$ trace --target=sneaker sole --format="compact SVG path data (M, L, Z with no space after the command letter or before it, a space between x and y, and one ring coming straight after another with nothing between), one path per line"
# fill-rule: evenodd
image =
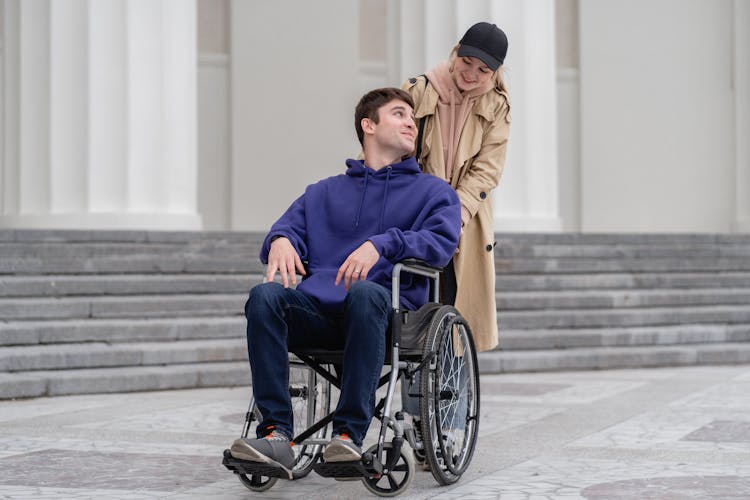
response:
M324 462L348 462L361 460L361 454L355 450L342 446L335 446L331 447L330 445L326 449L323 455Z
M293 479L293 475L292 471L280 463L248 446L242 440L236 440L230 448L230 452L233 457L240 460L263 463L282 469L287 475L289 480Z

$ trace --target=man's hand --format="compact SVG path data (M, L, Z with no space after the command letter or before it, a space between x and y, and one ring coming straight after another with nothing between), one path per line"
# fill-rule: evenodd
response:
M379 253L373 244L368 240L349 255L339 269L336 278L335 283L338 287L343 277L346 292L354 282L360 280L366 280L369 270L373 267L380 257Z
M288 238L284 237L280 237L273 240L270 247L268 258L268 263L266 277L266 282L272 282L277 271L280 273L283 286L289 288L289 275L291 275L291 281L295 286L297 282L295 269L301 276L306 274L304 267L299 256Z

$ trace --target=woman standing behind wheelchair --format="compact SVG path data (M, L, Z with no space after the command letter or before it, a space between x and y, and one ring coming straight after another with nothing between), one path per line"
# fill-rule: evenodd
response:
M498 343L497 317L495 295L494 235L493 210L490 193L498 185L504 166L511 118L509 99L501 73L508 46L506 34L494 24L481 22L471 26L453 50L449 58L419 77L411 78L401 86L415 101L415 117L418 127L416 155L423 171L444 179L457 191L462 205L462 234L457 251L445 272L444 304L454 304L467 320L472 331L477 351L492 350ZM413 415L419 415L418 400L404 393L404 409Z
M458 249L447 269L444 303L453 303L469 323L478 351L490 350L498 344L495 293L494 236L493 211L490 193L498 184L504 167L511 118L509 99L501 73L508 46L506 34L494 24L480 22L470 28L452 51L448 60L442 62L422 76L410 79L402 86L415 100L415 117L419 129L417 149L417 159L424 171L446 180L457 191L462 205L462 234Z

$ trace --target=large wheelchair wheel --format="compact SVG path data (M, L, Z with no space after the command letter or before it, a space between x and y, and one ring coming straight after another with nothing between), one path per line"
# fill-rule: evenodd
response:
M289 389L292 405L294 424L294 435L298 435L307 429L330 412L331 396L331 388L330 383L305 364L295 360L290 360L289 383ZM324 444L307 444L303 443L294 446L295 456L295 463L293 469L293 479L299 479L308 475L322 454ZM264 476L247 474L239 474L240 481L250 490L258 492L264 491L270 488L276 483L277 479ZM251 401L251 421L260 422L262 418L257 406ZM328 431L328 425L317 432L311 439L318 440L324 440ZM242 437L246 437L250 426L248 421Z
M435 313L430 325L424 349L424 359L428 359L421 371L421 391L420 414L425 453L431 472L438 483L444 485L455 483L459 479L470 463L476 444L479 420L479 378L476 353L470 329L464 318L452 306L442 306Z

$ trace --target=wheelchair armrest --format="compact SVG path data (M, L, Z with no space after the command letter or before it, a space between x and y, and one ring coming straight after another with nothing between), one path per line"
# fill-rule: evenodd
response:
M439 286L440 273L444 270L442 268L431 266L417 259L404 259L393 266L392 277L392 288L393 306L394 310L399 310L399 296L400 278L401 272L406 272L426 277L432 281L435 298L436 299Z
M438 267L432 266L421 260L417 259L405 259L400 262L407 268L407 272L410 268L420 269L432 273L440 273L443 269L442 267Z

